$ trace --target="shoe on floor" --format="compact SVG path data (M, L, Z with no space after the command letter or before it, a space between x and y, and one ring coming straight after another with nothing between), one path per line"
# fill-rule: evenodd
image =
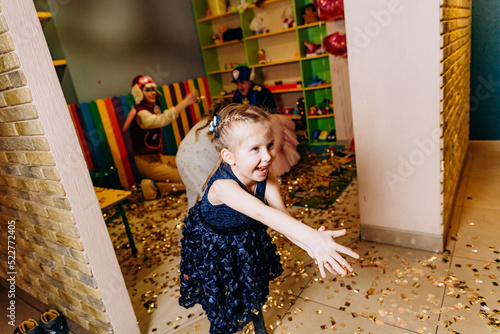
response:
M141 187L144 199L145 200L152 200L156 199L157 195L158 189L155 185L154 181L150 179L142 179L141 182Z
M66 320L64 316L57 310L53 309L49 309L41 315L41 325L44 330L46 334L66 334L69 332L66 324Z
M45 334L44 329L40 325L35 319L29 318L30 319L23 320L23 322L15 329L14 334Z
M157 186L161 194L161 196L166 196L174 193L180 191L185 191L185 187L184 184L180 183L166 182L157 182Z

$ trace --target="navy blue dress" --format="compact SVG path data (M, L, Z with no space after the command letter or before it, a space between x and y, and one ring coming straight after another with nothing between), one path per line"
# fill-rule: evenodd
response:
M222 179L235 180L246 191L246 187L233 174L229 165L223 164L210 179L203 198L192 207L184 221L181 256L180 273L181 286L179 304L186 308L201 304L211 324L210 333L233 333L239 331L250 321L249 314L254 309L259 310L264 304L269 293L269 282L280 275L283 271L276 248L266 231L267 227L261 223L232 209L226 205L211 205L206 195L214 181ZM254 195L265 203L266 180L257 184Z

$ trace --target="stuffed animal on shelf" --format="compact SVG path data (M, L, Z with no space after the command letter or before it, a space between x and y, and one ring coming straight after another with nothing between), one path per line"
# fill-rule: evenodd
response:
M220 38L219 34L214 34L212 37L213 44L216 45L220 44L222 43L221 36Z
M223 43L224 42L223 37L224 32L228 31L227 30L227 26L220 26L219 29L219 33L215 34L212 35L212 40L214 45L218 45Z
M286 7L282 14L283 24L284 29L295 27L295 20L292 7Z
M228 29L228 27L224 25L225 26L219 26L219 35L221 39L221 41L223 41L223 37L224 31L225 33Z
M259 64L264 64L268 63L268 60L265 55L265 51L262 49L261 48L258 52L259 56Z
M207 3L207 7L205 11L204 12L205 17L211 17L212 15L211 11Z
M266 31L266 26L264 22L262 17L258 16L255 16L250 23L250 28L252 32L254 35L263 34L263 33L268 32L268 30Z
M313 5L315 4L310 4L306 6L305 6L303 11L303 15L302 15L304 20L304 24L311 24L317 22L318 22L318 17L316 9L317 8Z
M248 8L249 4L246 0L240 0L240 2L238 6L231 6L232 13L233 12L238 12L239 14L243 14L246 9Z
M325 52L324 49L323 44L319 44L311 43L307 41L304 41L304 44L306 48L306 57L310 57L319 55L324 53Z

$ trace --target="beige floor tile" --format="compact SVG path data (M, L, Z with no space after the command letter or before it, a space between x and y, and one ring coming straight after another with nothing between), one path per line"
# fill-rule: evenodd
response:
M461 221L456 238L456 243L454 252L454 256L478 260L493 261L500 259L500 229L498 228L500 212L500 208L497 210L465 207L462 212Z
M448 275L445 281L447 286L447 291L443 301L442 314L439 320L440 324L438 333L486 333L500 330L500 325L498 313L500 306L499 271L498 264L475 260L454 258ZM496 322L496 324L491 326L488 324Z
M376 318L359 314L355 315L349 311L344 311L319 303L304 300L299 298L295 304L274 329L273 334L300 334L333 333L345 334L350 333L399 334L404 334L415 333L407 329L398 328L391 325Z
M365 313L393 326L415 331L424 328L429 330L436 327L434 323L438 318L440 304L445 289L436 285L436 277L444 276L449 265L443 257L434 253L386 245L372 243L364 241L359 243L359 249L355 249L361 256L359 262L354 264L355 274L347 277L330 277L322 280L317 274L299 297L340 309L344 309L349 312Z
M139 280L133 280L132 286L129 290L133 307L138 320L141 333L152 333L155 329L157 333L168 333L178 328L183 328L194 321L201 318L205 317L202 308L198 305L189 309L185 309L178 304L179 291L178 278L178 271L180 259L177 255L176 257L171 257L172 261L165 261L150 271L149 275Z
M476 174L489 175L493 175L500 176L500 154L497 152L474 152L471 161L471 174L478 175Z
M203 318L198 318L191 322L185 324L185 325L167 333L172 334L204 334L209 333L210 325L210 323L206 317L206 316L201 317ZM146 333L142 333L140 334L144 334Z
M500 175L476 174L471 174L468 183L465 200L464 201L464 207L472 207L488 209L500 209Z
M141 308L134 307L138 304L133 304L136 315L139 320L139 326L142 334L151 333L170 333L188 328L196 322L204 320L209 323L201 306L197 305L192 308L188 309L179 306L177 298L167 295L160 295L157 300L158 308L148 315L146 307Z

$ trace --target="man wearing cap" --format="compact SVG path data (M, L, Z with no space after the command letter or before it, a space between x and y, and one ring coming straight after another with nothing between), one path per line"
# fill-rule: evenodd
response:
M273 113L277 112L277 107L273 96L270 90L263 86L255 83L252 81L254 77L254 70L245 66L238 66L232 72L232 82L236 84L237 88L233 96L232 102L235 103L250 104L268 110Z
M175 164L175 157L163 156L167 160L165 164L161 158L162 132L162 127L169 124L178 117L180 112L196 101L197 97L197 91L190 92L178 105L166 110L162 113L158 106L161 93L157 90L157 86L153 80L148 76L138 75L133 79L131 92L135 101L135 107L136 113L130 125L131 129L132 147L134 157L138 170L145 178L141 182L144 199L149 200L156 198L158 189L159 189L162 195L167 194L185 189Z
M296 149L298 142L295 133L295 125L293 121L287 117L278 113L276 104L273 96L270 90L265 87L253 82L254 74L253 70L245 66L238 66L232 72L233 82L237 84L237 89L234 94L232 102L253 105L268 110L272 113L271 120L273 125L275 136L275 158L269 169L277 176L281 176L290 170L300 159L300 155Z

